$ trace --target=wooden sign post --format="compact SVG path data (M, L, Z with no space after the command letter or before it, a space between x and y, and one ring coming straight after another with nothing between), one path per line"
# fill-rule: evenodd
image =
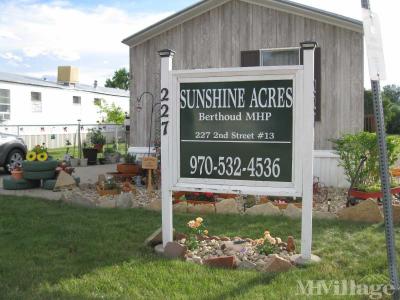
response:
M302 222L301 253L303 261L311 260L312 222L312 205L314 126L314 57L315 41L301 44L304 55L304 65L290 66L188 70L172 70L172 59L174 52L170 50L160 50L161 62L161 149L162 229L164 246L172 240L172 191L183 191L225 193L295 197L303 197Z
M152 181L152 170L156 170L157 168L157 158L148 156L149 157L143 157L142 162L142 169L146 169L148 170L147 183L147 191L150 192L153 190Z

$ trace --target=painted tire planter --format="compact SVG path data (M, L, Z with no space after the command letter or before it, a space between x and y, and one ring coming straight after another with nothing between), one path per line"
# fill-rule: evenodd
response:
M383 196L381 192L366 192L353 189L353 190L350 191L350 196L354 198L365 200L371 198L375 199L379 198L383 198ZM391 189L391 193L392 195L399 194L400 192L400 187L396 187Z
M33 180L50 179L54 179L55 177L55 170L51 170L49 171L42 171L38 172L28 171L24 171L24 179Z
M56 169L58 165L58 161L56 160L49 160L45 161L23 161L22 166L24 172L38 172L54 170Z
M3 188L6 190L22 190L36 188L40 186L40 181L36 180L16 179L15 179L10 176L8 176L3 179Z

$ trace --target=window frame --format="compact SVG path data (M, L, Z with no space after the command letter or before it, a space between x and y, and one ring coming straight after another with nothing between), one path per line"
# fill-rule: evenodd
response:
M31 91L31 98L32 112L35 113L42 113L43 109L42 108L42 92ZM36 94L40 96L39 99L33 99L33 95ZM39 108L41 109L38 109Z
M0 111L0 121L5 121L10 120L11 114L11 90L9 89L0 89L0 91L6 91L8 92L8 96L2 96L0 93L0 99L8 99L8 103L6 103L0 102L0 106L8 106L8 111Z
M259 54L260 58L259 63L260 66L266 66L264 65L263 64L263 52L268 52L266 51L275 52L283 52L293 50L297 50L298 52L298 65L301 65L301 48L299 47L283 47L279 48L269 48L259 49Z

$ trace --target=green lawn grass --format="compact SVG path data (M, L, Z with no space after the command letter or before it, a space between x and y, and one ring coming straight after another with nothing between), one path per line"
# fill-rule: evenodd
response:
M52 202L36 199L1 196L0 201L0 299L7 299L216 299L309 299L298 295L298 280L354 280L358 283L377 284L388 283L384 230L383 224L370 225L333 221L314 221L314 253L321 256L323 263L279 274L265 274L253 271L213 269L180 261L163 259L152 253L151 249L143 245L145 238L161 225L160 213L137 209L124 210L114 209L94 209L72 206L59 202ZM300 233L300 221L277 217L229 216L216 215L204 217L210 234L258 238L267 228L274 235L285 238L289 235L294 235L299 245ZM180 232L192 215L174 215L175 228ZM351 299L351 297L324 296L311 299ZM395 228L398 246L400 242L399 226Z
M63 160L65 153L66 155L67 149L66 147L61 147L63 148L58 148L48 149L48 151L49 155L53 157L54 159ZM69 149L69 154L75 157L78 157L78 148L79 147L75 146L75 150L73 146L70 146ZM118 151L122 154L125 154L125 143L119 143L118 147ZM107 145L103 147L113 148L112 147L112 145ZM103 157L103 154L99 153L98 156L99 157Z

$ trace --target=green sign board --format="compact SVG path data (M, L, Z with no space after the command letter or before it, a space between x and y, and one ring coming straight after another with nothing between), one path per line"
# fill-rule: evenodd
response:
M242 180L284 182L292 182L293 134L293 80L277 80L238 81L222 82L200 82L180 83L180 178L192 178Z

